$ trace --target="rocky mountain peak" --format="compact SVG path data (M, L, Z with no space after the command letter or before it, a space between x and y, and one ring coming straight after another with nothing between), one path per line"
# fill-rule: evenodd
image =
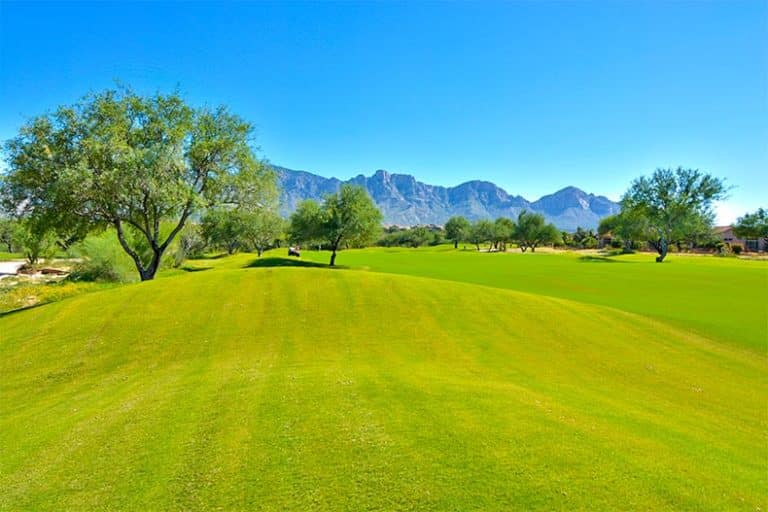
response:
M382 212L386 223L399 225L442 224L453 215L462 215L471 220L504 216L514 218L524 209L541 213L561 229L574 230L578 227L595 228L602 217L619 211L619 206L605 197L587 193L576 187L570 186L532 202L518 195L511 195L491 181L473 180L451 187L424 184L411 175L392 173L382 169L376 170L369 178L362 174L345 181L334 178L325 178L306 171L297 171L275 166L281 187L281 211L285 214L291 213L300 201L306 199L321 200L325 194L335 192L344 183L359 185L365 188Z

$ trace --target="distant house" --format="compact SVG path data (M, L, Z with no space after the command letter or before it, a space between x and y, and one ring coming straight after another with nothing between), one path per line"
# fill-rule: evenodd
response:
M743 239L736 236L733 232L733 226L716 226L714 230L715 235L719 237L723 242L731 246L736 245L742 246L744 251L753 252L762 252L766 251L766 245L765 240L761 238L757 239Z
M612 247L611 246L614 236L611 231L598 236L598 248Z

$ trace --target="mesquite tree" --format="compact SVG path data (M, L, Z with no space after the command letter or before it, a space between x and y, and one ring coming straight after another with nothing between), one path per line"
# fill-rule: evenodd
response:
M703 226L711 226L714 217L712 207L714 201L725 198L727 190L723 180L697 170L679 168L675 169L658 169L649 177L641 177L635 180L621 200L622 211L645 218L650 235L648 242L659 253L655 261L662 263L667 254L670 243L678 242L701 230Z
M530 247L531 252L535 252L536 247L543 244L553 244L561 240L561 233L552 223L547 224L543 215L523 210L519 213L514 233L514 237L523 253Z
M330 266L334 266L337 252L343 244L362 246L376 239L381 229L382 215L366 191L361 186L343 185L338 193L327 195L321 205L311 200L303 201L291 217L290 233L293 240L303 242L321 242L331 250Z
M446 238L450 240L454 243L454 248L458 247L459 242L463 241L467 238L471 226L469 221L462 216L454 216L447 221L444 227L446 234Z
M84 233L94 229L113 227L123 249L133 260L142 280L154 279L163 254L194 212L214 205L274 194L274 179L271 171L255 158L250 144L251 126L222 106L213 110L191 108L177 94L143 97L123 88L92 95L74 105L61 107L53 113L35 118L22 128L19 134L5 145L8 168L0 187L4 208L12 214L33 219L60 234ZM170 229L161 229L161 225L171 225Z

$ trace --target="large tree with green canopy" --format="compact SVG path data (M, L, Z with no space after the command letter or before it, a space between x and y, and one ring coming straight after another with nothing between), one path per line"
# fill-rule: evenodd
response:
M330 266L334 266L338 250L345 244L361 246L374 241L381 231L382 215L366 191L359 186L343 185L338 192L326 196L322 204L309 200L303 201L291 217L290 233L293 240L303 242L321 242L331 250Z
M662 263L668 252L669 244L679 242L701 232L703 227L711 227L714 217L712 207L714 202L726 197L727 190L723 180L697 170L679 168L675 169L658 169L649 177L644 176L635 180L621 199L622 212L646 218L649 237L648 241L658 254L656 261Z
M514 237L523 253L530 247L531 252L535 252L536 247L543 244L553 244L561 239L561 233L553 224L547 223L543 215L523 210L518 214Z
M4 145L8 168L0 185L3 206L8 213L29 219L39 232L54 231L60 239L73 240L94 229L113 227L123 249L133 260L142 280L153 279L159 267L163 254L194 212L219 204L245 201L255 204L275 196L275 183L272 171L253 155L251 125L222 107L211 109L189 107L178 94L141 96L127 88L89 95L75 105L59 107L55 112L34 118L21 129L18 135Z

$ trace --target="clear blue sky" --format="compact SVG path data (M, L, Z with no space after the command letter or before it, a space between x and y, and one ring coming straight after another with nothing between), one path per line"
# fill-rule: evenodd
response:
M726 178L734 189L718 220L725 221L768 202L768 1L685 2L615 1L528 2L194 3L16 3L0 0L0 140L12 137L27 118L120 81L144 92L180 90L192 104L224 104L256 125L262 154L275 164L343 178L380 169L413 174L422 181L450 186L471 179L487 179L531 200L569 184L617 199L633 177L667 166L696 167Z

